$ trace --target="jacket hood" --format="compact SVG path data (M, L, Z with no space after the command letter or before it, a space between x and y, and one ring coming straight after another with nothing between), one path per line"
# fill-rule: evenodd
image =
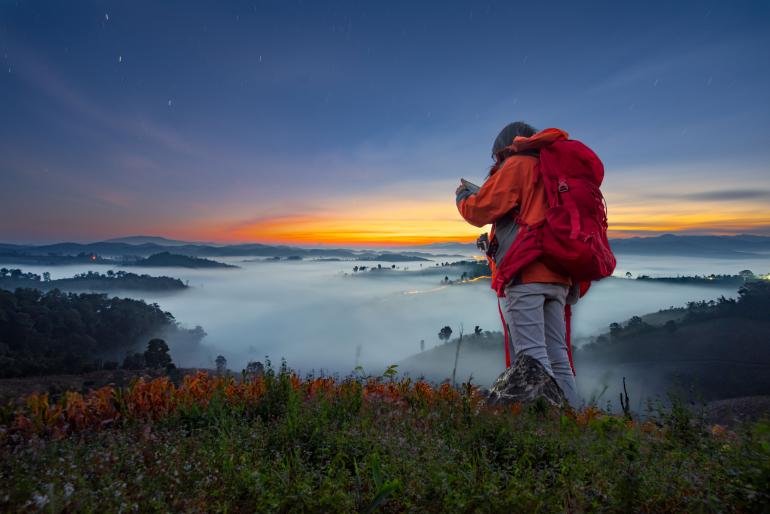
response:
M549 145L556 141L568 139L569 135L567 132L556 128L547 128L530 137L516 137L508 148L517 153L520 152L539 149Z

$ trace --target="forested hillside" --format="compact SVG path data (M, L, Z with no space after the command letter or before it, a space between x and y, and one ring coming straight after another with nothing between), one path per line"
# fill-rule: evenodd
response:
M165 312L156 304L149 304L139 300L116 298L101 294L79 294L65 293L55 290L46 293L32 289L18 289L14 292L0 290L0 377L15 377L40 374L81 373L107 366L117 366L128 352L144 348L148 340L161 333L188 332L179 327L171 313ZM203 331L198 327L191 332Z

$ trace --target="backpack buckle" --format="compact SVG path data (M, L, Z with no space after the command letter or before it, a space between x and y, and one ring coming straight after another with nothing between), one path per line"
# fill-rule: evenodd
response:
M569 189L569 187L565 179L561 179L558 184L558 192L561 193L567 192Z

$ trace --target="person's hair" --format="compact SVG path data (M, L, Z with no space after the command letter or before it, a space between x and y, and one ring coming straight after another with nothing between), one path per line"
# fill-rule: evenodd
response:
M489 172L489 176L493 175L500 167L505 160L511 153L507 148L511 145L516 137L532 137L537 131L534 127L522 121L518 121L509 124L502 129L495 139L492 148L492 156L495 161Z

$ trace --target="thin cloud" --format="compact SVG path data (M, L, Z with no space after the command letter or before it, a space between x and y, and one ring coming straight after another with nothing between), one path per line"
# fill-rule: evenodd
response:
M88 118L105 128L119 132L130 136L148 140L168 150L192 157L200 156L200 151L174 130L142 117L132 118L123 116L117 113L106 111L82 94L71 84L58 74L48 62L28 52L23 52L16 69L16 73L25 82L69 110Z
M687 194L682 196L688 199L698 201L728 201L739 200L762 199L770 199L770 190L727 189L726 190L706 191Z
M666 198L679 199L683 200L712 202L746 200L757 200L770 199L770 190L760 189L725 189L721 190L715 190L676 194L669 194L665 195Z

